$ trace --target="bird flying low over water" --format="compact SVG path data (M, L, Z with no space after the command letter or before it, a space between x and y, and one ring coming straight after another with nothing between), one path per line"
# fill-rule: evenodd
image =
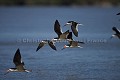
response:
M115 35L114 33L111 38L116 37L118 37L120 40L120 30L115 27L113 27L112 30L115 31Z
M11 68L6 71L8 72L4 74L6 74L10 72L32 72L24 68L24 62L22 62L21 57L20 50L18 48L15 54L13 60L14 65L15 63L15 68Z
M53 50L57 50L55 46L53 41L47 40L42 40L39 44L36 50L36 52L46 44L50 44L49 45Z
M58 20L56 20L54 26L54 30L57 34L59 36L53 39L54 40L60 40L67 39L68 33L69 35L69 30L67 30L67 31L63 33L61 28L60 27L60 22L59 24Z
M70 48L68 47L73 48L79 47L77 48L84 48L79 45L80 43L84 44L84 42L74 41L72 38L72 32L69 33L69 38L70 38L68 42L70 43L66 45L64 45L64 48L63 46L62 50L66 48Z
M71 29L73 33L77 38L78 36L78 26L80 25L84 25L79 23L78 23L74 21L69 21L63 26L70 25L71 25Z

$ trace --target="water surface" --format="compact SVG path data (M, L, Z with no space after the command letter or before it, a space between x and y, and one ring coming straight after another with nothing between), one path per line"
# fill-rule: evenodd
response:
M45 7L0 7L0 42L0 78L3 80L58 80L119 80L120 78L120 49L119 51L120 46L120 42L118 38L109 39L114 32L112 31L112 27L115 26L119 28L120 30L120 20L119 22L120 17L115 14L119 12L119 7L104 8L100 7ZM47 39L51 39L57 36L53 29L54 25L54 23L56 19L58 19L61 25L61 27L63 32L70 28L69 26L65 27L62 26L68 21L73 20L81 23L85 25L84 26L80 26L79 29L79 37L77 38L73 35L73 39L80 41L84 41L85 43L82 48L70 48L62 50L60 49L68 42L56 43L57 51L52 50L49 46L45 46L37 52L36 53L36 49L38 45L40 40ZM20 48L23 61L25 62L25 66L28 70L29 69L33 71L30 73L19 73L21 72L10 73L6 75L4 75L5 71L9 68L14 67L14 65L12 62L13 57L17 48Z

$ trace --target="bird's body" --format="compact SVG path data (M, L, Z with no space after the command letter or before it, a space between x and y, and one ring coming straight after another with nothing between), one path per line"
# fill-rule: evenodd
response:
M69 42L68 40L69 44L65 45L64 46L62 49L62 50L66 48L78 48L76 47L80 48L84 48L80 46L79 43L85 44L83 43L85 42L74 41L72 38L72 32L70 32L69 35Z
M83 47L79 46L79 42L77 41L69 41L69 44L64 46L65 47L69 47L73 48L74 47L78 47L82 48Z
M62 50L68 48L84 48L79 45L79 43L85 44L84 43L84 42L73 41L69 41L69 44L65 45L64 46L62 49Z

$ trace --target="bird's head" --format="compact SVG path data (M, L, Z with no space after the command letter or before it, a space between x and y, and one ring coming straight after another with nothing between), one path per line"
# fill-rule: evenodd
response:
M75 21L69 21L63 26L72 25L72 23Z

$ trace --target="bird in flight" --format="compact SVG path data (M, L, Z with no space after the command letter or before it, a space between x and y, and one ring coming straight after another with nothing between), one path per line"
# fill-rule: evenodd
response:
M52 49L57 51L57 50L53 41L47 40L42 40L39 44L36 50L36 52L46 44L50 44L49 45Z
M59 24L58 20L56 20L54 26L54 30L58 36L59 37L57 37L52 40L60 40L67 39L68 33L69 35L69 30L68 30L63 33L61 28L60 27L60 22Z
M78 23L74 21L69 21L63 26L71 25L71 29L73 33L77 38L78 36L78 26L80 25L84 25L79 23Z
M8 72L4 74L6 74L10 72L31 72L31 71L24 68L24 62L22 62L21 57L20 50L19 47L15 53L13 60L14 65L15 63L15 68L10 68L6 71Z

